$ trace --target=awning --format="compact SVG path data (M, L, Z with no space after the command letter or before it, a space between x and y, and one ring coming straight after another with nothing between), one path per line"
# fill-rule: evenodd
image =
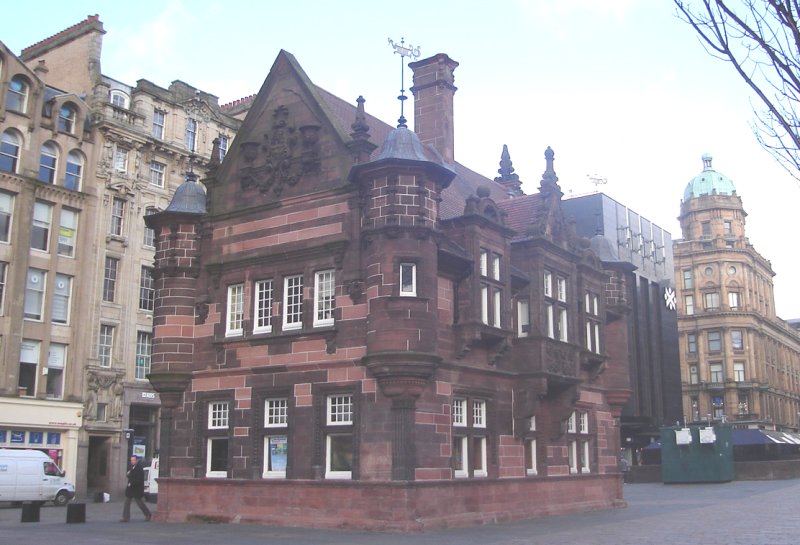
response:
M732 438L734 446L777 444L800 445L800 434L794 433L755 429L732 429ZM646 445L645 449L661 449L661 443L659 440Z

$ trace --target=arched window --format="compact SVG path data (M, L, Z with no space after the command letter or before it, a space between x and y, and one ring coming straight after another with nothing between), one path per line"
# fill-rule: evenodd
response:
M50 183L54 183L57 165L58 152L56 148L53 144L48 142L43 145L41 149L38 177L39 181Z
M110 93L110 102L115 106L128 109L129 99L127 95L121 91L116 90L112 90Z
M68 189L78 191L81 187L82 174L84 161L82 155L76 151L70 151L67 157L66 172L64 182L64 187Z
M0 142L0 171L11 172L17 172L17 168L21 144L21 140L13 131L7 131L2 134Z
M27 108L27 100L29 92L29 86L21 76L15 76L10 82L6 97L6 109L22 113L25 113Z
M73 134L76 126L76 110L70 104L65 104L59 109L58 124L58 131Z

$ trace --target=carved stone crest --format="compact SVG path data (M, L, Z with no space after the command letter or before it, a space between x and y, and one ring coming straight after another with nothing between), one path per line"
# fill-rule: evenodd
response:
M303 175L318 173L321 167L319 133L321 127L317 125L306 125L296 128L291 121L289 109L285 106L280 106L273 111L272 128L263 135L263 141L247 141L242 143L241 147L243 163L239 170L240 183L243 190L255 187L262 193L272 192L275 197L279 197L286 186L294 186Z

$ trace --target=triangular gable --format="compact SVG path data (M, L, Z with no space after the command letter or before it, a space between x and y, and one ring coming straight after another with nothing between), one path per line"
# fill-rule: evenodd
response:
M350 164L342 159L350 156L345 145L351 138L328 108L327 104L294 57L288 52L281 50L261 88L253 101L227 156L215 177L222 183L221 191L234 189L243 195L247 205L257 204L255 198L274 201L304 179L310 180L315 189L321 189L333 183L345 183ZM325 161L325 176L321 175Z

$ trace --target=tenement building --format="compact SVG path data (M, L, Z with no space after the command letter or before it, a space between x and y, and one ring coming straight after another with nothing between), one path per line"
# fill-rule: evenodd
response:
M703 155L703 172L691 180L685 190L679 217L683 239L674 242L675 276L678 283L679 326L684 412L688 422L728 422L735 426L779 430L797 430L800 425L800 341L796 331L776 315L772 280L775 274L769 261L759 254L746 237L744 207L731 179L713 169L711 155Z
M166 208L187 171L201 173L223 158L241 121L221 112L217 97L176 80L166 89L141 78L132 86L101 73L103 26L96 15L85 20L23 50L18 58L4 48L0 58L4 103L0 115L3 130L2 181L5 234L0 243L3 292L25 294L24 298L9 300L2 310L4 383L0 402L14 404L20 411L0 411L0 447L38 447L53 452L76 483L79 497L99 490L119 495L124 490L127 459L132 452L149 460L158 450L159 397L146 378L150 370L155 283L153 272L155 236L141 218ZM30 407L64 407L62 417L55 411L42 418ZM50 437L61 441L60 446L48 443Z
M190 518L396 530L413 530L620 506L619 417L629 395L628 362L631 307L625 299L628 264L602 260L565 216L552 150L547 148L539 190L527 196L505 153L497 180L487 179L454 161L454 61L442 53L412 64L416 133L400 122L394 129L366 114L363 98L350 105L315 86L290 54L282 50L249 110L225 160L203 179L207 194L191 174L164 211L145 216L145 224L156 232L154 333L150 379L161 400L161 471L158 518L174 522Z
M623 408L620 421L622 445L629 462L636 463L641 448L660 438L660 428L683 420L680 366L678 351L678 334L671 233L601 192L567 199L563 203L563 208L569 216L574 218L578 234L590 238L593 247L603 261L624 263L627 292L623 295L631 310L632 319L628 321L629 355L631 396Z
M78 470L83 401L82 361L89 357L88 346L82 342L85 332L71 316L87 315L91 310L92 279L84 272L95 262L92 249L93 226L99 213L100 197L90 175L97 148L90 121L90 105L79 95L47 84L48 68L44 62L28 67L0 41L0 448L33 448L45 451L73 478Z

